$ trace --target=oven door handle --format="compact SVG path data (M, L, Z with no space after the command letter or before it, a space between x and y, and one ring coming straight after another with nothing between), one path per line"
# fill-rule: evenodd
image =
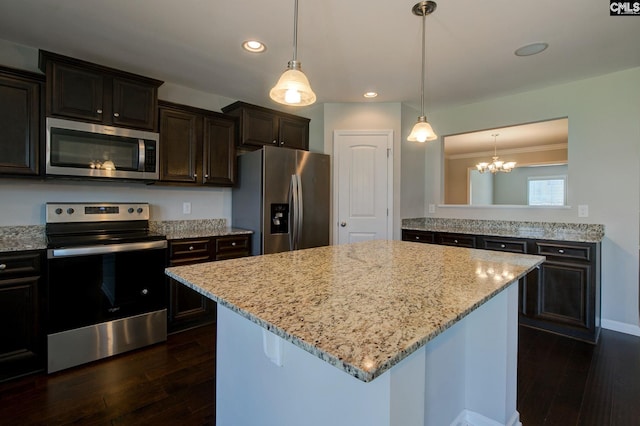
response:
M84 256L132 251L139 250L162 249L167 247L167 240L160 240L158 241L152 241L131 243L113 244L109 244L97 246L91 246L70 248L50 249L47 250L47 259L78 256Z

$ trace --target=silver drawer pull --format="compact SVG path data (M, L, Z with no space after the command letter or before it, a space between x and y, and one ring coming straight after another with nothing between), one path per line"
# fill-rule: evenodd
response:
M457 245L458 241L457 238L456 240L455 238L454 243L456 243Z
M113 117L117 117L116 118L120 116L121 115L117 112L116 111L113 115L115 116Z
M563 254L566 252L562 249L560 249L559 248L558 253Z
M421 238L418 236L416 236L415 239L418 240Z
M236 246L236 242L232 242L231 245L232 246Z
M5 270L7 266L6 264L0 264L0 270Z
M102 114L103 110L102 112L102 109L97 109L97 111L95 111L99 114Z
M501 244L500 247L502 248L506 248L506 245L505 244Z
M190 246L188 249L189 251L193 251L194 250L194 246Z

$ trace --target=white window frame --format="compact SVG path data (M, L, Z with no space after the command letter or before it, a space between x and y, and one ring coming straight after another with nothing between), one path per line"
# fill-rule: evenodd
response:
M529 176L527 179L527 204L530 206L567 206L567 175L554 175L552 176ZM530 183L533 181L547 181L550 180L562 180L564 184L563 193L563 204L531 204L530 195Z

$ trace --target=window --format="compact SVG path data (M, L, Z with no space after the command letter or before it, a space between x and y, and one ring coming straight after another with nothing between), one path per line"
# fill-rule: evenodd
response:
M566 204L566 176L548 176L544 177L528 177L528 205L537 206L562 206Z

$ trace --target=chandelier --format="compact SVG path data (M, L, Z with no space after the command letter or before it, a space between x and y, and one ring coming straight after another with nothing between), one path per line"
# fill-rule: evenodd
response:
M494 174L498 172L503 172L507 173L512 171L516 164L516 162L505 162L499 159L497 155L497 147L496 143L497 137L500 134L498 133L490 135L494 137L494 155L491 163L483 162L476 164L477 170L481 173L488 171Z

